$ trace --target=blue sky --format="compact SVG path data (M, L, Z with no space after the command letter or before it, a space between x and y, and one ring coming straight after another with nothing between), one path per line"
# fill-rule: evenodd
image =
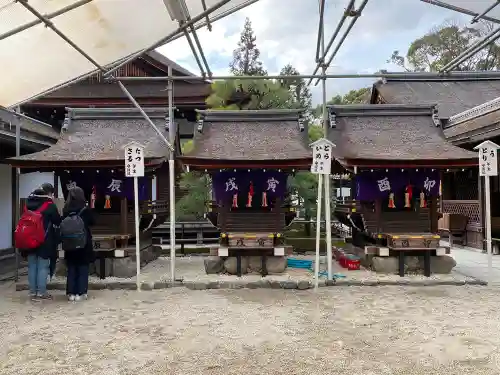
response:
M260 0L260 1L214 24L212 32L205 30L199 32L199 36L212 71L220 76L229 74L228 65L232 58L232 52L236 47L245 17L250 17L264 65L270 74L277 74L282 67L288 63L293 64L302 74L311 74L315 66L314 62L317 32L318 12L316 0ZM416 0L370 0L363 13L334 60L328 73L364 73L373 72L383 69L394 71L399 69L385 62L395 49L405 54L410 43L433 28L449 21L466 23L470 21L470 17ZM188 45L183 37L159 49L159 51L191 71L199 73L198 69ZM325 21L325 33L327 42L334 30L348 1L344 0L326 0ZM327 81L327 98L347 92L352 89L369 86L374 80L368 79L338 79ZM311 86L314 104L318 104L321 99L320 86ZM360 4L361 0L356 0L356 5ZM467 4L468 0L461 0Z

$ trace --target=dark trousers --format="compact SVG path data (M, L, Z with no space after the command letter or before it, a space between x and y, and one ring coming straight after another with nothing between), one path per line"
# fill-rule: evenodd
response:
M88 264L75 264L68 262L67 265L67 286L66 291L67 295L82 295L87 294L88 290L89 270Z

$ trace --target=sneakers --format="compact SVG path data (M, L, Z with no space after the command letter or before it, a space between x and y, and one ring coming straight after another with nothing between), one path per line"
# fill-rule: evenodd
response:
M68 295L68 300L71 301L79 302L80 301L89 299L87 294L82 294L84 295Z
M32 301L36 301L51 300L53 299L52 295L51 295L47 293L46 294L40 295L41 294L37 294L31 297Z

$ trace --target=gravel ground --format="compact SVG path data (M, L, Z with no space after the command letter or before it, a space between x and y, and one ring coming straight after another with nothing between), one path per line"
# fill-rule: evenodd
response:
M351 375L398 374L426 375L439 374L500 374L500 327L498 310L500 295L497 290L480 287L369 287L321 288L318 294L308 291L256 289L195 291L179 288L148 292L95 291L87 302L68 303L60 293L55 300L36 303L29 302L25 292L13 292L13 285L4 284L0 289L0 375L42 374L47 375L83 374L87 375L210 374L308 374L347 374Z
M384 281L409 282L435 281L446 282L456 282L473 281L476 279L454 272L447 274L439 274L431 275L429 278L422 275L408 274L402 278L396 274L382 274L373 272L363 268L358 271L349 271L343 268L336 261L332 261L333 273L345 276L339 280L373 281L384 282ZM232 281L247 282L254 282L259 281L263 278L258 274L250 274L244 275L240 278L234 275L206 275L204 267L203 256L176 257L176 278L181 278L187 282L228 282ZM170 257L161 257L141 268L141 281L144 282L170 281ZM288 268L283 274L269 275L265 279L278 281L295 280L293 281L306 280L313 282L314 278L314 273L308 270ZM96 276L90 278L91 283L98 284L113 282L132 283L136 283L136 277L128 278L107 277L103 281ZM53 282L60 283L65 283L66 277L53 277ZM293 258L314 260L314 256L306 256L294 255ZM319 268L324 271L327 267L324 258ZM27 277L22 277L21 282L27 284Z

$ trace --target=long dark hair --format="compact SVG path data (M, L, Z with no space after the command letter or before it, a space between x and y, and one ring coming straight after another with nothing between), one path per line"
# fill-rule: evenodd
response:
M78 211L82 209L86 206L86 201L85 197L84 192L80 187L74 187L68 191L68 197L66 201L62 212L66 214L74 211Z

